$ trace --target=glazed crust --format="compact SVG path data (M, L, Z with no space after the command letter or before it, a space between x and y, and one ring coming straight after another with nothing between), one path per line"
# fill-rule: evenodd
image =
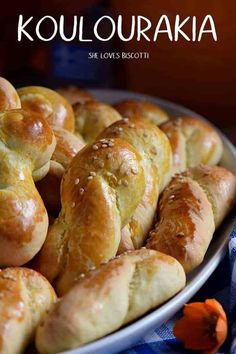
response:
M128 223L122 230L122 236L119 250L119 254L128 249L140 248L143 245L148 233L153 225L158 198L160 193L169 181L172 157L170 145L165 135L154 125L146 120L133 118L127 119L127 118L110 125L100 136L100 138L109 137L118 137L127 141L135 147L142 157L145 179L145 190L142 199Z
M201 187L204 191L207 197L211 204L214 216L214 221L216 229L222 222L235 203L236 195L236 177L233 173L226 169L222 167L216 166L210 166L212 167L202 165L197 168L193 168L187 171L186 175L196 181Z
M146 119L155 124L155 125L159 125L169 120L169 118L168 114L157 105L153 103L145 101L139 100L125 100L127 101L122 101L115 104L113 106L121 115L123 117L131 118L136 115L142 118L142 119Z
M21 104L20 99L14 87L5 79L1 77L0 78L0 111L3 111L13 109L17 109L21 108Z
M44 87L34 86L27 86L29 87L18 88L17 92L20 98L22 107L26 110L33 113L38 113L42 117L47 120L50 126L53 126L67 130L74 133L74 115L72 107L66 99L58 93L50 89Z
M66 168L69 164L71 160L84 145L82 138L78 137L73 134L74 130L74 115L72 107L68 101L58 93L47 88L34 86L29 86L17 90L21 100L22 105L27 111L39 114L42 118L46 119L53 130L57 143L52 158L57 164L51 162L48 174L37 185L44 202L49 213L57 216L61 207L60 198L60 180L62 176L62 168Z
M21 110L12 110L0 113L0 162L1 166L0 181L0 266L21 265L29 261L40 249L45 239L48 225L48 218L46 210L34 184L33 177L34 173L39 177L48 171L50 159L55 148L55 139L52 131L46 121L38 116Z
M37 330L36 339L36 346L40 354L46 354L59 352L77 347L106 335L144 314L151 309L158 306L173 296L185 286L185 276L182 266L173 258L152 250L141 249L128 254L124 254L93 271L87 274L84 278L80 278L66 295L54 305Z
M210 124L197 118L189 117L182 117L178 118L175 118L161 125L160 127L167 136L171 145L173 156L173 162L172 175L185 171L189 168L202 164L209 165L214 165L218 164L221 158L223 150L223 145L220 136Z
M165 190L160 200L158 215L159 220L156 225L154 230L150 232L150 239L148 240L147 247L165 253L174 257L181 263L187 273L192 270L202 262L216 228L227 214L232 207L236 196L236 177L230 172L222 167L214 166L203 166L203 165L191 169L184 173L175 176L169 185Z
M96 138L105 128L113 123L118 120L122 119L121 115L112 107L106 104L100 102L94 101L90 101L83 104L79 103L74 104L73 106L75 117L75 133L81 135L87 143L92 143Z
M37 269L51 281L57 278L56 287L59 293L65 292L71 284L76 276L94 266L98 266L101 262L106 261L115 256L119 245L121 228L126 224L137 206L143 194L145 182L141 158L137 151L128 143L121 139L113 139L106 142L98 141L92 145L87 146L76 155L63 177L61 188L62 209L58 219L50 229L45 243L37 258ZM134 169L135 173L125 174L125 171L130 171Z
M7 268L0 271L0 350L1 354L19 354L23 353L27 346L34 338L36 328L41 321L43 316L45 313L56 299L55 292L47 280L40 274L32 270L25 268Z

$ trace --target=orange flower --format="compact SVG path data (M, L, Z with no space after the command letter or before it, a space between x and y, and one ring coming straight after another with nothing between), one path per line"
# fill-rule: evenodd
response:
M174 327L174 335L183 342L186 349L200 350L203 354L215 354L219 348L224 342L227 336L227 320L226 315L220 303L213 299L209 299L202 303L198 302L185 305L184 310L184 315L181 319L177 321Z

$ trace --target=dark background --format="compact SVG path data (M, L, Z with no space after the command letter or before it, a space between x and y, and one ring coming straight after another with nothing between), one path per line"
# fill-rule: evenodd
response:
M236 3L232 0L210 0L206 1L196 0L117 0L103 1L89 0L85 1L73 0L54 0L14 1L10 0L1 5L0 24L0 74L10 80L14 85L19 86L35 84L55 87L69 83L74 83L84 87L111 87L131 90L165 98L185 105L210 119L222 129L236 144ZM217 29L218 42L214 42L211 36L203 36L203 40L199 43L193 43L182 40L177 43L169 41L165 35L161 36L158 42L134 41L125 43L115 39L110 42L81 43L77 41L66 43L57 38L50 42L30 41L17 42L17 25L19 13L26 17L34 16L34 21L29 31L34 35L34 29L38 19L45 15L51 15L57 18L62 14L66 16L66 25L70 34L73 15L84 15L86 19L85 34L89 36L93 24L96 19L105 14L115 17L122 13L125 23L125 29L129 29L131 15L142 15L151 19L154 25L162 14L167 14L171 20L178 14L182 17L197 15L200 24L205 15L210 14L214 17ZM148 51L150 55L150 60L110 60L104 61L87 59L89 51ZM45 26L44 33L51 33L52 28Z

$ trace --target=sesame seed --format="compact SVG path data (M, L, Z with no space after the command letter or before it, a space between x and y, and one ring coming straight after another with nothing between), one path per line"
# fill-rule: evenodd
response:
M98 167L103 168L104 166L104 162L100 160L99 160L97 164L98 164Z
M121 132L123 131L123 128L122 127L118 127L118 131Z
M80 188L80 194L82 195L84 192L85 191L84 188Z
M71 205L72 208L74 208L76 204L75 203L74 201Z
M100 142L104 143L102 142L106 143L107 141L107 139L100 139Z
M87 178L88 180L92 180L93 178L93 176L88 176Z
M180 232L176 234L176 237L184 237L186 235L182 232Z
M112 138L108 139L112 142L114 142L114 139Z
M85 276L85 274L83 273L82 274L81 273L79 277L81 278L84 278Z
M103 147L101 148L107 148L108 146L108 145L103 143L101 146Z
M94 160L94 161L98 159L98 157L96 156L92 156L92 160Z
M92 171L90 172L90 176L94 176L95 177L96 176L96 172Z
M156 156L157 152L157 151L155 147L153 146L151 149L151 153L155 154Z
M123 118L123 120L126 124L127 123L129 122L129 118L125 118L127 117Z
M131 125L130 123L130 128L134 128L135 126L136 125L132 123Z
M108 176L112 176L112 173L111 172L107 172L106 175Z
M100 148L96 145L94 145L92 146L93 150L98 150Z
M136 167L132 167L131 170L132 173L134 174L138 174L138 169Z
M114 143L110 141L108 144L109 148L110 147L114 146Z
M96 269L95 265L94 267L93 265L90 269L90 271L92 271Z
M80 180L81 179L77 178L75 180L75 185L79 184Z
M168 198L170 199L174 199L175 197L175 195L172 195Z

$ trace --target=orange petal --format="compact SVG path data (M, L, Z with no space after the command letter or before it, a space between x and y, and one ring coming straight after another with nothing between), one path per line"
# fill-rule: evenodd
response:
M218 322L217 320L216 330L216 334L217 342L221 345L223 344L227 337L227 323L226 319L219 317Z
M202 350L206 354L211 354L215 353L225 340L227 335L227 321L225 313L221 305L215 299L205 300L205 303L192 303L184 306L184 315L181 319L177 321L174 327L174 335L183 342L186 349Z
M207 305L209 311L215 311L215 315L217 312L218 316L218 319L216 325L215 332L217 344L212 350L206 352L205 354L215 354L227 338L227 318L223 308L219 302L213 299L209 299L211 300L206 300L206 307Z
M209 312L204 303L197 302L195 303L186 304L184 308L184 316L187 316L193 318L200 318L207 317L209 316Z
M174 327L174 335L179 339L184 342L185 349L189 349L202 350L209 349L216 344L216 340L209 337L206 330L206 321L205 317L196 318L196 316L192 317L185 316L178 321L177 321Z
M217 300L213 299L209 299L205 301L205 304L209 312L210 311L214 313L214 314L218 314L220 316L224 319L227 320L225 312L223 308L219 302Z
M227 322L226 317L224 312L224 318L219 317L219 318L216 325L216 338L217 344L209 350L204 351L203 354L214 354L218 352L218 350L222 345L226 339L227 337Z

